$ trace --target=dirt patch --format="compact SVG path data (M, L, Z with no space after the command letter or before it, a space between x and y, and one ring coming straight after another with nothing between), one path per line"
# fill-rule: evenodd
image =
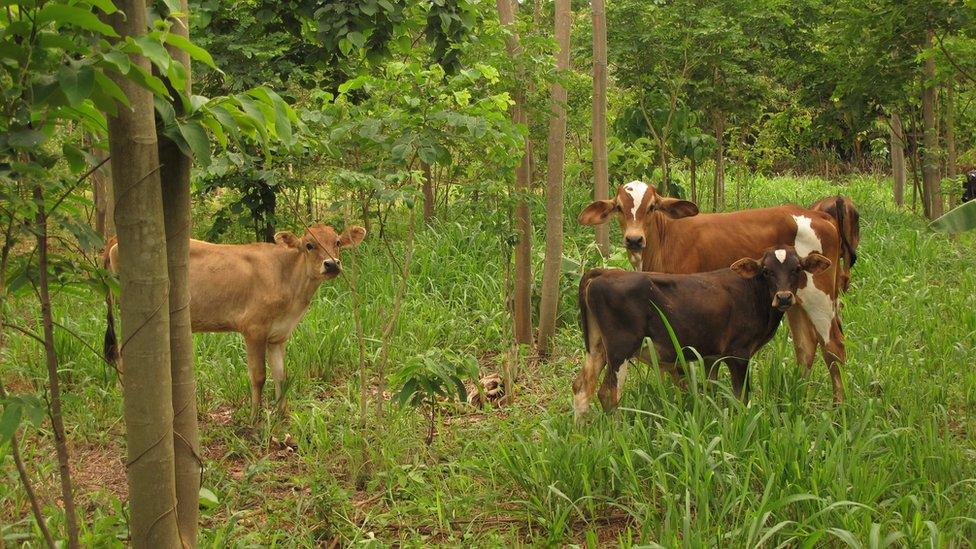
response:
M70 453L72 472L72 478L76 487L76 492L83 495L102 491L107 492L123 501L127 499L128 491L125 460L127 455L120 442L111 440L103 444L84 442L71 445Z

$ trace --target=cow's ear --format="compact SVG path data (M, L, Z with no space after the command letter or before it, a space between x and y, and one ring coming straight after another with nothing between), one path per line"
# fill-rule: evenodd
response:
M340 236L340 247L344 249L354 247L362 242L366 235L366 229L359 226L350 226Z
M830 268L832 264L831 260L821 254L814 252L812 252L801 260L801 265L804 270L815 275L823 272Z
M617 208L616 200L599 200L592 203L582 210L578 217L578 223L585 225L600 225L606 223Z
M730 269L737 273L741 277L745 279L750 279L755 277L761 272L762 266L757 260L750 258L742 258L731 265Z
M670 217L677 219L681 218L694 216L699 214L699 209L695 203L685 200L670 198L661 198L659 203L656 209L660 210Z
M274 241L278 244L288 246L288 247L299 248L300 244L300 239L293 233L289 231L279 231L274 236Z

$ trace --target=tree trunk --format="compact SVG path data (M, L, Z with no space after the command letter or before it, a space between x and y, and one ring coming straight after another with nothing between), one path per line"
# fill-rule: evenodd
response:
M68 450L62 412L58 368L58 361L54 338L54 324L52 316L48 277L48 243L47 231L48 227L42 188L36 185L33 191L33 197L37 206L37 212L35 217L38 254L39 296L43 328L44 348L49 381L49 412L55 439L55 446L59 469L61 492L66 520L68 545L71 549L79 547L77 516L74 503Z
M905 137L902 125L901 117L896 113L892 113L890 121L890 142L891 158L893 181L893 191L895 204L900 207L904 206L904 191L906 180L905 143Z
M691 201L697 204L698 200L697 185L697 163L694 158L694 153L692 153L692 157L690 161L690 191Z
M546 219L546 246L543 273L537 344L539 354L547 354L551 338L554 334L559 300L559 284L561 272L563 230L563 187L567 117L566 112L567 90L560 84L554 81L551 87L551 104L552 114L549 127L547 162ZM557 71L568 71L570 67L570 30L572 13L570 0L555 0L555 37L559 47L556 56Z
M954 182L958 174L957 161L958 163L956 146L954 113L955 107L954 88L955 84L954 80L950 79L946 86L946 91L943 104L945 111L945 139L947 151L947 177ZM949 198L951 208L956 205L957 192L951 192Z
M191 235L190 179L192 159L184 154L175 143L164 136L159 136L158 154L160 160L169 285L169 323L171 363L173 420L173 434L178 527L184 547L196 547L201 469L198 428L193 344L189 304L190 300L188 267L189 261L189 239ZM182 63L187 69L186 89L179 92L190 94L190 57L184 50L170 46L168 50L173 59ZM187 20L185 15L171 25L171 32L188 38ZM176 100L174 106L179 116L183 110L182 101ZM187 0L182 0L182 13L188 13Z
M664 196L671 196L670 181L670 174L667 150L666 145L666 138L663 137L658 140L659 160L662 174L662 181L659 191Z
M113 217L114 201L111 189L111 165L110 160L90 175L92 182L93 194L95 205L95 230L106 240L115 234L115 230ZM101 149L93 147L91 151L97 162L103 162L107 157L107 153Z
M422 185L422 191L424 199L423 206L423 220L426 224L431 220L434 210L434 196L432 184L432 172L431 167L428 163L421 161L420 163L424 177Z
M525 199L521 196L516 203L515 220L518 239L515 254L515 284L513 309L515 342L521 344L530 344L532 340L531 311L531 254L532 232L530 213ZM520 53L521 47L514 29L515 18L511 0L496 0L501 25L509 29L510 33L506 38L506 44L509 55L514 59ZM531 179L530 161L531 150L527 136L523 156L516 170L515 192L524 195L530 191ZM527 125L526 105L525 94L517 89L513 95L515 104L512 110L513 121L518 124Z
M594 183L594 200L604 200L609 198L607 135L606 111L607 107L607 36L605 6L605 0L591 0L593 35L593 94L592 117L592 160ZM597 247L605 258L610 256L609 224L602 224L595 227Z
M715 166L713 190L713 212L725 208L725 170L724 147L725 119L725 114L721 111L717 111L714 115L714 128L716 141L715 160Z
M923 66L923 89L922 93L923 139L924 146L922 167L923 183L923 205L926 216L931 220L941 216L944 210L941 192L940 161L938 138L936 126L936 112L937 90L935 79L935 58L929 55L925 60ZM929 30L926 34L924 49L931 49L933 41L933 31Z
M113 73L112 77L130 100L131 110L120 105L117 117L108 117L111 156L126 161L113 164L113 187L116 204L115 221L119 245L118 269L121 285L121 307L123 378L123 408L126 430L130 536L133 547L171 548L181 546L176 514L177 507L174 457L169 318L167 311L169 286L160 176L152 94L129 79ZM121 12L109 16L114 28L123 39L144 34L147 27L146 3L140 1L126 0L117 4ZM133 53L130 60L149 72L149 60Z

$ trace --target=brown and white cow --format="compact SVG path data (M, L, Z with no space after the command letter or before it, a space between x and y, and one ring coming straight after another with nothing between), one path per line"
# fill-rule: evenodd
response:
M768 247L793 246L802 259L812 252L821 253L831 261L832 267L818 274L808 274L808 283L798 294L798 306L787 313L797 359L810 374L817 348L821 348L831 377L835 402L843 402L844 392L838 363L846 360L843 335L836 305L837 293L837 277L835 271L840 249L839 235L833 219L827 214L791 205L724 213L698 213L698 208L691 202L660 196L652 186L638 180L621 186L613 199L592 202L578 215L579 222L586 225L600 225L616 215L621 225L626 247L631 254L631 262L639 264L643 271L683 274L699 273L724 268L743 257L759 257Z
M852 200L848 197L838 195L821 199L810 205L809 209L826 213L832 217L836 222L841 242L841 251L840 258L844 261L837 266L838 288L844 291L848 291L850 284L850 272L857 259L857 249L860 239L860 228L859 213Z
M733 389L737 396L747 401L749 388L747 373L750 358L773 337L785 312L793 307L809 282L806 274L819 274L831 266L830 260L814 251L801 258L791 246L767 249L759 259L743 258L724 269L699 274L666 274L615 270L591 269L581 280L578 295L581 325L587 355L582 370L573 385L575 415L578 420L587 411L601 371L606 364L607 370L599 395L605 411L612 411L617 405L626 375L626 360L640 352L644 339L649 338L659 360L670 371L676 371L679 357L662 318L666 318L688 361L696 359L692 348L703 357L711 375L715 362L724 361L730 370Z
M276 398L280 408L284 407L282 388L285 378L285 345L307 310L314 294L323 281L335 278L341 273L340 249L356 247L365 237L366 231L363 227L351 226L340 235L331 227L319 224L308 228L301 238L289 231L277 232L274 243L255 243L240 245L217 244L196 240L190 240L189 263L189 279L191 328L193 332L239 332L245 340L251 389L251 420L256 420L261 405L262 391L266 377L265 364L269 362L274 381ZM109 299L108 328L106 335L106 358L117 358L111 303ZM108 244L104 253L105 265L114 271L120 249L113 238Z

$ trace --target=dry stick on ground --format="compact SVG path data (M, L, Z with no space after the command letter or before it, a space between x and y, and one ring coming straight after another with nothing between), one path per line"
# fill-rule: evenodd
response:
M38 264L39 274L39 292L44 338L44 348L49 380L49 413L55 437L56 454L58 459L62 497L66 519L68 544L70 548L79 548L77 517L74 504L70 473L70 466L61 406L61 400L58 373L58 360L54 343L53 326L48 279L47 234L47 216L44 204L43 189L39 185L34 187L33 194L37 209L35 217L37 243L39 254Z

